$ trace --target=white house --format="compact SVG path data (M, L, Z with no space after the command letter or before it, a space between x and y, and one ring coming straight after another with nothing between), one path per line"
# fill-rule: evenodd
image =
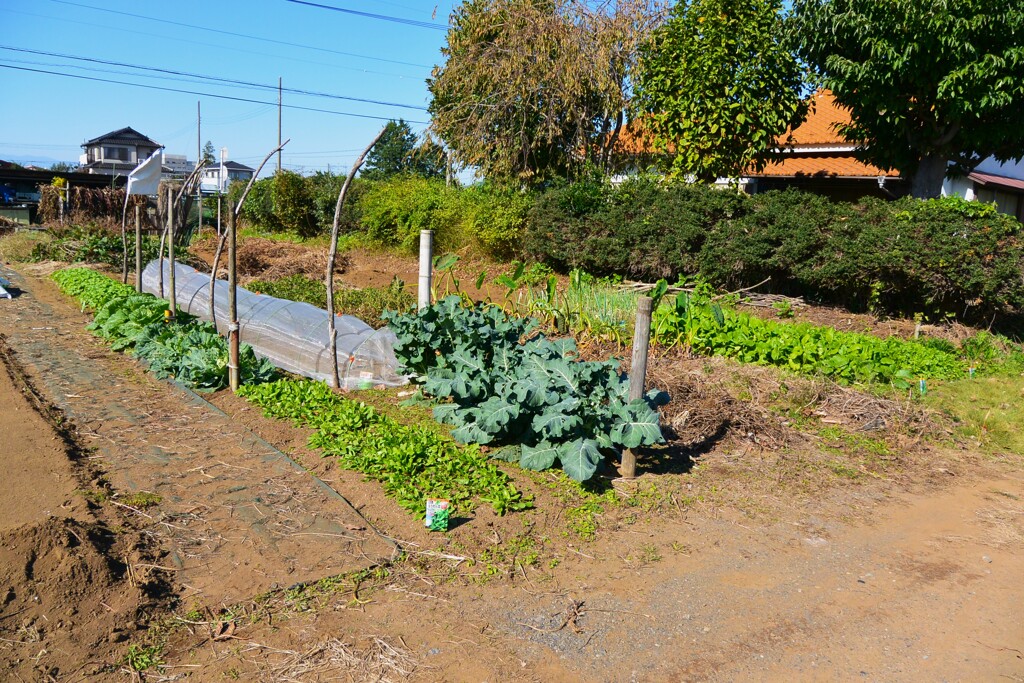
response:
M155 152L164 149L162 145L129 127L125 127L87 141L81 145L86 151L80 157L80 172L110 175L126 175L135 169L137 165L149 157Z
M201 191L205 193L226 193L230 184L237 180L248 182L255 173L254 169L238 162L222 160L220 164L210 165L204 169L201 181Z
M981 162L968 176L944 180L942 195L958 195L968 200L976 200L988 203L994 202L999 211L1016 217L1020 221L1024 222L1024 159L1001 163L991 157Z

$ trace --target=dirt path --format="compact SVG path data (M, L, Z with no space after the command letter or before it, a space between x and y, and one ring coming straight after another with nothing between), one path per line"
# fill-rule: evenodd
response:
M749 520L726 506L657 515L601 532L594 542L578 543L556 563L543 560L491 581L483 570L452 580L465 561L402 561L372 589L354 581L316 598L282 598L271 618L247 612L228 640L213 640L208 624L173 631L161 656L170 667L162 676L191 673L190 680L296 680L531 681L1024 681L1024 471L1008 457L1006 463L972 461L955 476L945 467L909 492L893 484L848 490L845 500L859 497L856 516L837 503L843 496L792 503L771 520ZM117 490L158 492L161 502L137 518L182 565L173 576L184 584L185 609L193 598L208 604L250 599L265 588L342 573L390 551L347 506L278 456L275 449L192 395L147 376L133 361L112 352L82 329L86 321L43 281L21 279L29 293L0 305L0 329L35 383L78 422ZM31 506L0 518L0 523L24 525L69 498L69 486L37 469L3 480L4 496L11 482L44 481L47 492ZM259 418L249 412L246 424L282 451L301 440L300 432L280 423L261 432ZM26 453L38 453L44 469L51 437L31 426L16 432ZM68 649L63 665L74 669L87 652L102 658L112 644ZM494 533L497 551L499 534L481 517L446 538ZM356 495L379 498L361 511L372 513L390 504L369 483ZM406 519L398 512L384 519L407 539ZM19 597L0 605L0 618L27 605ZM538 512L513 516L508 524L526 527ZM245 409L221 396L224 411ZM34 534L66 538L42 525ZM7 415L0 434L19 421ZM0 548L0 570L11 561Z
M134 360L114 352L83 328L89 318L75 313L50 282L29 279L6 269L3 273L23 293L0 309L0 329L30 381L74 421L93 448L116 492L148 492L159 497L157 507L136 513L152 525L151 533L170 549L175 577L185 588L183 599L201 599L205 604L230 604L266 590L320 578L375 564L392 555L395 547L377 534L339 495L281 453L191 393L151 377Z

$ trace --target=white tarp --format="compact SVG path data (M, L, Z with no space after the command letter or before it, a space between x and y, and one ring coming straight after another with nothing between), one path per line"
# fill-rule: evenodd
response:
M157 195L162 169L162 155L158 149L128 175L127 194L150 195Z
M312 305L258 294L238 287L237 306L240 340L251 345L257 354L267 358L279 368L329 383L334 370L330 360L327 312ZM380 385L397 386L407 383L407 379L396 372L398 364L393 348L396 339L394 333L386 327L376 330L354 316L340 315L335 318L339 376L345 388L354 389ZM209 320L209 276L183 264L175 263L175 287L178 309L204 320ZM153 260L143 271L143 290L160 297L160 275L162 264L164 286L170 286L170 265L168 260ZM228 331L228 282L216 280L215 305L218 331L225 336Z

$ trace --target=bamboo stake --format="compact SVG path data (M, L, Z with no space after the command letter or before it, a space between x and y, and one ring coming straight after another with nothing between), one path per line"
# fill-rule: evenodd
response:
M340 225L340 218L341 210L349 188L356 173L363 163L365 158L386 130L386 125L362 152L350 169L338 197L332 226L331 241L325 279L326 285L328 321L329 349L331 360L333 384L334 388L340 388L340 380L337 356L336 328L334 310L334 296L333 279Z
M236 221L235 212L230 212L228 218L228 278L229 282L228 293L228 312L229 318L228 331L229 353L228 369L229 373L229 384L232 392L237 392L240 385L239 352L239 325L237 313L237 282L236 259Z

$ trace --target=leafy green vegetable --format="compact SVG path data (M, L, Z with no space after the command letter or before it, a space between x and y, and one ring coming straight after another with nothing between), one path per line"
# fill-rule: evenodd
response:
M88 268L73 268L55 272L52 277L64 293L77 297L85 307L95 310L95 318L87 328L110 342L114 350L132 350L133 355L147 362L151 370L160 378L172 377L198 391L214 391L228 386L228 344L211 323L199 323L189 316L179 312L177 324L164 322L169 303L152 295L138 293L132 288ZM239 358L241 381L245 383L259 383L269 381L277 375L276 370L267 359L258 359L250 346L242 344Z
M288 379L240 389L239 394L262 408L266 416L289 419L297 426L309 426L316 430L309 440L310 446L320 449L324 456L335 457L342 468L358 471L383 485L385 492L417 517L423 518L425 499L441 497L464 510L472 509L476 499L488 503L498 515L532 507L532 503L519 492L506 474L500 470L475 446L461 447L424 426L406 426L378 413L366 404L342 397L322 382Z
M710 303L706 296L681 294L676 297L674 306L663 305L654 313L653 328L656 341L668 345L680 344L699 354L732 357L744 362L783 367L797 372L823 375L844 383L865 382L891 383L898 388L905 389L916 379L955 379L965 376L964 364L955 354L931 345L892 338L884 340L869 335L838 331L833 328L760 319Z
M540 334L530 336L537 324L534 320L509 317L496 306L463 307L461 297L451 296L415 314L402 315L391 313L384 316L398 339L394 349L401 364L421 382L426 393L444 402L433 409L436 420L454 426L452 437L463 443L504 445L521 444L520 466L529 469L546 469L558 461L569 476L581 482L595 475L603 460L602 452L621 447L634 448L663 442L655 406L668 398L658 391L628 403L628 384L616 361L582 362L575 359L576 349L573 339L550 340Z

